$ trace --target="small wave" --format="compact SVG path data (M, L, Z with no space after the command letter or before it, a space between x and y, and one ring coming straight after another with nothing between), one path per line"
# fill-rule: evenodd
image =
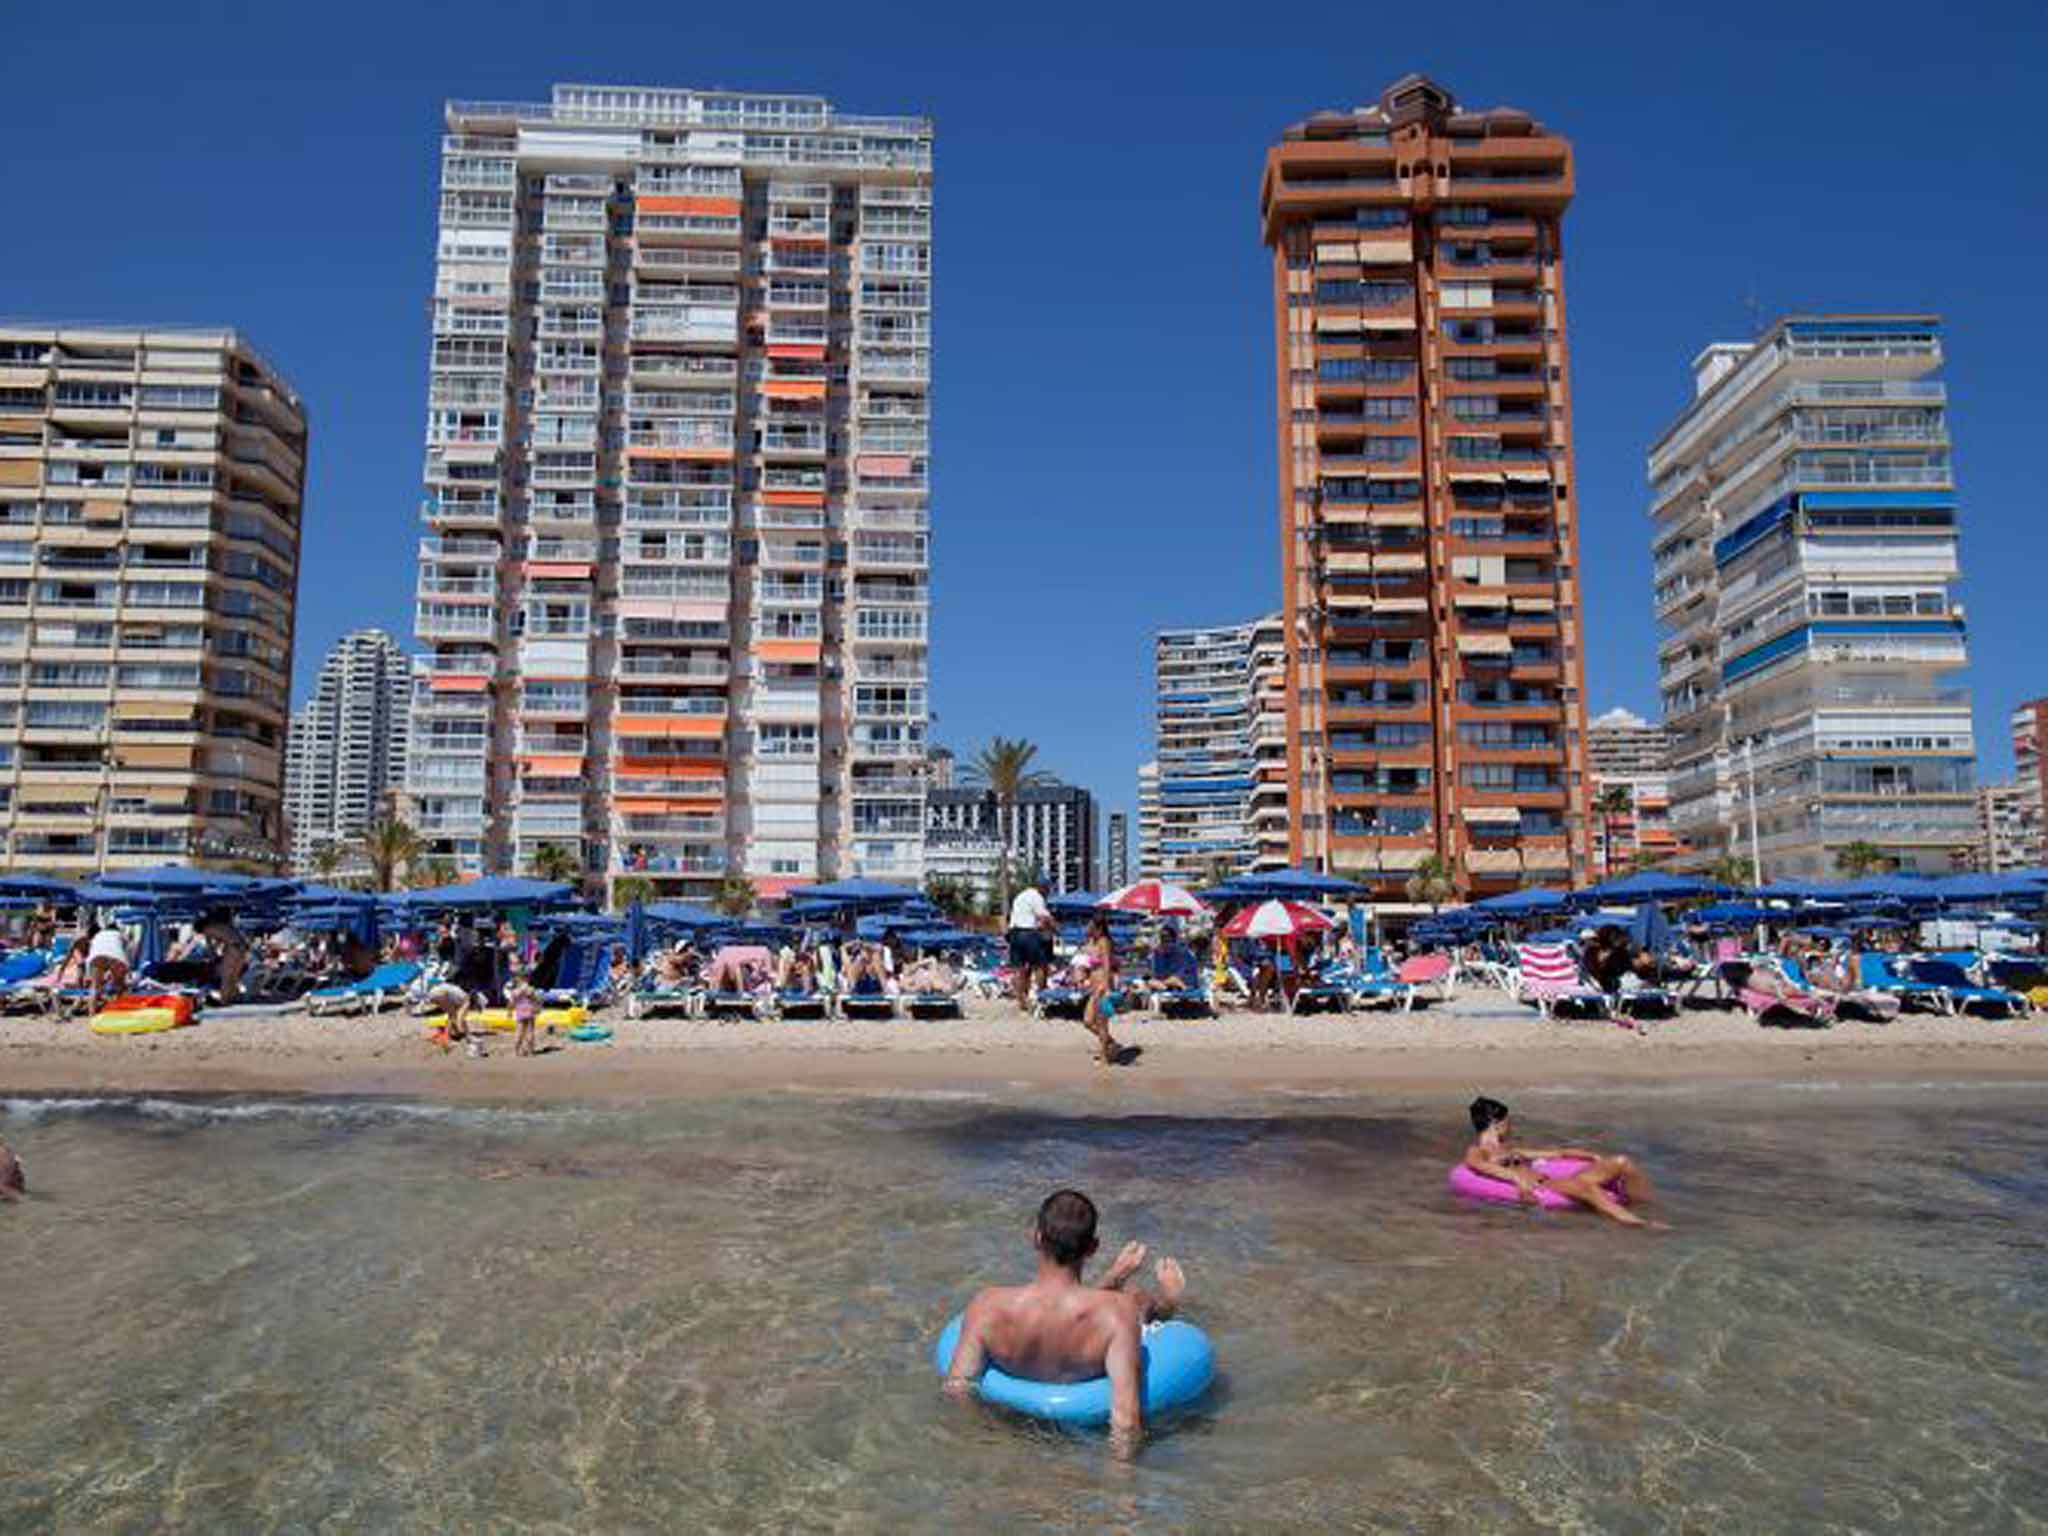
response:
M278 1121L329 1126L424 1123L491 1125L528 1122L557 1122L577 1118L582 1112L572 1108L531 1109L390 1100L239 1100L110 1095L104 1096L13 1096L0 1099L0 1120L34 1123L61 1118L104 1118L196 1125Z

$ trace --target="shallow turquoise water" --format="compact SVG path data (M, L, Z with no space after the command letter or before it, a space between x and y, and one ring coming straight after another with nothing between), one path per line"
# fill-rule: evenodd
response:
M1525 1094L1514 1101L1528 1138L1597 1139L1637 1152L1658 1178L1675 1232L1648 1238L1581 1218L1462 1206L1443 1193L1443 1167L1461 1145L1461 1105L1342 1097L1263 1100L1215 1114L1069 1116L1002 1099L773 1097L635 1109L478 1110L367 1103L10 1101L0 1129L28 1163L36 1198L0 1212L5 1294L0 1529L913 1529L2006 1530L2048 1519L2048 1121L2031 1090L1984 1087ZM1226 1373L1205 1414L1154 1439L1135 1468L1110 1465L1100 1441L990 1419L944 1401L926 1359L931 1337L973 1286L1027 1272L1024 1230L1039 1197L1071 1181L1104 1206L1106 1249L1133 1235L1181 1257Z

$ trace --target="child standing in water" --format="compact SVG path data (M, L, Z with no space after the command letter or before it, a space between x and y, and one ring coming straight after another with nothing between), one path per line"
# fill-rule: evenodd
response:
M530 1056L535 1054L535 1027L542 1000L525 975L521 975L508 991L508 1001L515 1026L515 1056Z

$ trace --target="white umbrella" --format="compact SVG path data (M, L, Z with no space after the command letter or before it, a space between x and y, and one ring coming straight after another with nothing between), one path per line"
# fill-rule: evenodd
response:
M1207 910L1201 900L1182 887L1155 879L1143 879L1126 886L1101 899L1097 904L1098 908L1170 916L1196 916Z

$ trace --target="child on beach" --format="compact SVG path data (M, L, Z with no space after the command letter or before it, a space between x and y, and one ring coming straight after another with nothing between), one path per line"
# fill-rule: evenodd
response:
M1083 1022L1096 1036L1100 1050L1100 1063L1106 1066L1119 1064L1123 1050L1109 1035L1109 1020L1115 1013L1112 997L1116 967L1113 943L1106 919L1098 917L1091 922L1083 949L1074 962L1075 969L1082 973L1087 994Z
M1624 1154L1611 1155L1576 1147L1537 1149L1510 1147L1511 1121L1506 1104L1481 1096L1468 1107L1476 1139L1464 1154L1464 1165L1483 1176L1517 1186L1524 1203L1534 1203L1537 1188L1548 1188L1620 1224L1638 1227L1659 1226L1636 1214L1611 1191L1618 1188L1630 1203L1642 1204L1654 1196L1648 1177ZM1577 1160L1588 1165L1567 1177L1555 1178L1540 1173L1534 1164L1544 1160Z
M425 997L425 1005L431 1011L438 1011L444 1016L445 1024L438 1041L445 1052L457 1041L467 1041L467 1055L478 1058L484 1054L480 1040L467 1029L467 1021L472 1005L471 995L451 980L444 979L432 985Z
M530 1056L535 1054L535 1027L541 1004L540 994L533 988L527 975L521 974L508 990L507 997L515 1026L514 1052L516 1056Z

